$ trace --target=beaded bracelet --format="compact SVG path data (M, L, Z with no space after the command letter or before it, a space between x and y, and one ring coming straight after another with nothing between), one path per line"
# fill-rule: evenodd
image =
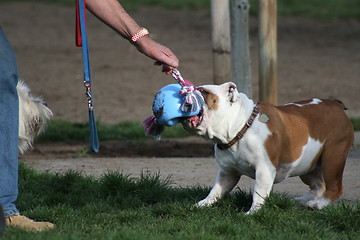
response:
M131 39L134 43L138 41L141 38L149 34L149 32L146 28L142 28L140 31L133 35Z

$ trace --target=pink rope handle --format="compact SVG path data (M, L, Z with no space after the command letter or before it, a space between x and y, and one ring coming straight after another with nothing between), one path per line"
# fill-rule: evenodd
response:
M181 90L180 89L180 94L183 95L187 95L185 94L191 93L195 91L195 87L191 85L189 86L183 86Z
M175 67L173 70L172 68L172 76L181 86L182 87L186 86L188 85L181 75L179 71L179 69L178 71Z
M180 73L180 71L175 68L173 69L172 70L172 76L178 83L182 88L181 87L180 93L181 95L185 95L190 94L197 90L197 89L191 81L185 80L183 78Z
M179 71L176 68L172 69L172 76L178 83L181 87L179 93L185 97L184 102L181 107L182 111L187 112L195 111L196 110L200 108L204 104L204 100L201 94L195 86L190 81L186 80L184 80Z

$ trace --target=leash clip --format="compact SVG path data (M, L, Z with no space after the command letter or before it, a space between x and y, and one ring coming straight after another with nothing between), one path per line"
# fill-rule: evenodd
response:
M85 85L86 90L85 94L88 102L88 107L89 111L93 111L93 107L92 98L91 86L90 82L84 82L84 87Z

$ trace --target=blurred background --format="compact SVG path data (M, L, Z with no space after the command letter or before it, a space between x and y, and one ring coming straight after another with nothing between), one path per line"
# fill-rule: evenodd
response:
M360 0L314 0L310 1L294 0L278 0L278 92L279 104L315 97L322 98L339 98L350 108L347 112L351 118L360 118L360 103L358 96L360 89ZM75 9L73 0L38 0L28 1L0 0L0 24L14 48L16 52L20 76L32 89L34 93L43 97L54 112L54 120L81 123L86 123L88 118L87 105L83 84L81 48L75 47ZM115 124L127 121L139 123L152 114L151 107L154 96L159 89L165 85L175 83L171 77L161 73L160 68L153 65L154 61L142 55L126 40L122 38L88 12L88 37L95 110L95 116L101 124ZM210 0L125 0L121 2L135 20L150 31L150 36L172 50L180 60L180 70L185 78L190 80L197 85L213 83ZM253 83L253 100L258 101L258 0L250 0L250 39L251 71Z

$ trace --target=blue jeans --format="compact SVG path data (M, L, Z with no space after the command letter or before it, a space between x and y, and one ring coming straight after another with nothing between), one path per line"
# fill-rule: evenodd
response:
M16 87L18 80L18 71L14 52L0 26L0 202L4 209L6 217L19 213L14 203L16 201L18 194L18 132L19 110L18 97Z

